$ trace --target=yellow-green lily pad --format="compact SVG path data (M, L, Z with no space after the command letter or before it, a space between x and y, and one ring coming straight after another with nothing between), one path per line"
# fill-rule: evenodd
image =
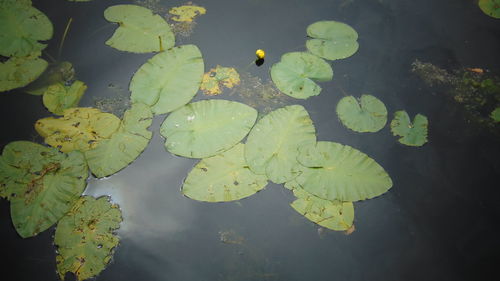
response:
M43 95L43 103L48 110L53 113L57 115L63 115L65 110L69 108L76 107L87 88L87 86L81 81L76 80L70 86L66 86L63 82L57 83L52 85L47 88Z
M11 90L16 88L23 87L27 85L39 77L44 71L47 68L48 64L46 61L38 57L40 54L39 52L25 57L12 57L4 62L0 62L0 92Z

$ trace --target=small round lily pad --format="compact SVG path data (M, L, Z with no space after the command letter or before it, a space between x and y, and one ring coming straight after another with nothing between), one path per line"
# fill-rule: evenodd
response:
M377 98L371 95L362 95L359 100L352 96L347 96L341 99L337 105L336 111L343 125L352 130L358 132L376 132L382 129L385 125L387 121L387 110L384 104Z
M306 42L307 49L312 53L320 57L330 60L344 59L351 56L356 53L359 47L357 40L358 36L357 32L350 26L344 23L335 21L319 21L308 26L307 31L308 36L312 38Z
M412 123L409 116L406 111L396 111L394 117L394 119L390 122L391 130L394 136L400 136L399 141L401 143L410 146L420 146L424 145L427 141L428 129L428 120L426 116L419 114L415 116Z

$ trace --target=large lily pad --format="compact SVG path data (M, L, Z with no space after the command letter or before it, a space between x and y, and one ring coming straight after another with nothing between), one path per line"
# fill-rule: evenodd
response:
M153 14L150 9L135 5L116 5L107 8L104 12L104 16L108 21L117 23L120 25L111 38L106 41L106 44L119 50L137 53L159 52L170 49L175 43L175 37L168 24L161 16Z
M342 123L348 128L357 132L376 132L382 129L385 125L387 121L387 110L384 104L380 100L373 96L369 95L362 95L359 101L354 96L347 96L341 99L337 105L336 111Z
M491 17L496 18L500 18L500 0L479 0L478 4L480 8L483 12Z
M170 112L188 103L194 96L199 88L203 74L204 68L203 58L198 48L194 45L183 45L158 54L153 57L140 67L133 77L130 85L131 97L132 102L139 102L151 106L152 110L154 114L162 114Z
M396 111L394 117L394 119L390 122L391 130L394 136L400 136L399 141L401 143L410 146L422 146L427 142L427 138L428 120L426 116L418 114L414 117L413 124L411 121L409 116L406 111Z
M38 42L48 40L53 36L53 29L52 24L45 14L30 5L30 1L6 0L0 1L0 25L2 29L0 33L0 56L12 56L23 57L42 50L46 47L46 45Z
M121 212L118 205L110 203L108 197L101 197L97 199L90 196L82 196L71 209L58 223L54 238L54 242L57 247L58 254L56 258L57 267L57 271L61 280L64 280L66 272L71 272L75 274L77 280L85 280L95 276L103 270L110 261L119 242L119 238L114 231L119 228L122 219Z
M308 36L314 39L307 40L306 45L307 49L312 53L320 57L330 60L344 59L351 56L356 53L359 47L357 40L358 36L357 32L347 24L335 21L319 21L308 26L307 31Z
M39 77L44 71L47 68L48 64L46 61L38 57L40 54L39 52L25 57L12 57L5 62L0 62L0 92L6 91L17 88L25 86Z
M103 177L111 175L123 169L136 159L144 150L148 144L152 136L152 132L146 130L151 126L153 116L149 106L135 102L130 109L126 111L119 129L109 139L103 140L94 148L85 152L85 156L88 162L89 167L92 173L97 177Z
M314 55L303 52L292 52L284 54L281 58L281 61L275 64L271 68L271 77L277 88L285 94L298 99L306 99L309 97L319 95L321 91L321 87L314 82L323 82L331 80L333 76L333 71L330 65L322 59Z
M77 106L87 87L82 81L77 80L68 86L61 82L52 85L47 88L43 95L43 103L48 110L53 113L57 115L63 115L65 110Z
M244 157L244 144L240 143L229 150L213 157L202 159L191 171L188 175L183 185L182 193L188 197L198 201L217 202L224 202L238 200L250 196L263 189L267 183L267 176L254 174L249 168Z
M85 151L95 147L100 140L110 138L113 133L117 130L120 124L120 119L114 115L109 113L104 113L97 109L93 108L71 108L64 111L64 116L59 118L49 117L38 120L35 124L36 131L44 138L46 143L64 152L76 150Z
M216 100L204 100L188 104L170 114L165 120L160 129L160 134L166 138L165 145L168 151L174 154L186 157L195 158L204 158L216 155L232 147L241 141L248 133L254 124L257 117L257 111L254 109L244 104L225 100Z
M296 175L293 171L294 166L298 165L297 158L299 147L305 145L311 145L316 142L315 129L307 111L301 105L291 105L271 112L258 121L249 134L245 147L245 157L249 166L254 173L261 174L265 174L272 182L279 183L283 183L294 178Z
M301 165L296 166L299 175L294 180L306 191L323 199L329 200L350 201L352 202L372 198L380 195L389 190L392 186L392 180L384 169L375 161L363 153L349 146L331 142L319 142L315 145L305 146L299 149L300 152L297 158Z
M11 200L11 214L13 223L20 236L24 238L36 235L53 225L68 211L84 190L88 173L86 163L82 153L76 151L68 154L60 153L56 149L25 141L16 141L8 144L4 147L3 154L0 159L0 185L4 191L3 195Z

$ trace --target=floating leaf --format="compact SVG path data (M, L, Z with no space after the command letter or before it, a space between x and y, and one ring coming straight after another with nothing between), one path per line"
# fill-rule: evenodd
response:
M414 117L413 124L411 121L406 111L396 111L394 117L394 119L390 122L391 130L394 136L400 136L399 141L401 143L410 146L420 146L424 145L427 141L427 136L428 120L426 116L418 114Z
M203 74L204 68L203 58L198 48L194 45L183 45L166 51L156 55L150 59L138 69L133 77L130 85L131 97L132 102L139 102L151 106L154 114L162 114L170 112L188 103L194 96L199 88Z
M500 122L500 107L495 108L491 113L490 116L494 121L499 122Z
M79 81L75 81L69 86L67 86L62 82L54 84L48 87L43 96L43 103L48 110L53 113L57 115L63 115L65 110L69 108L76 107L87 88L87 87L83 82Z
M168 13L172 15L171 19L175 21L182 22L192 22L195 17L199 15L202 15L206 13L206 9L202 7L194 5L183 5L185 6L175 7L171 8Z
M111 38L106 41L106 44L118 50L138 53L159 52L170 49L175 43L175 37L166 21L161 16L153 14L149 9L140 6L132 5L116 5L107 8L104 12L104 16L108 21L117 23L120 25Z
M119 129L108 139L100 141L96 147L85 152L85 156L88 162L89 167L92 173L97 177L103 177L111 175L123 169L136 159L144 150L148 144L152 136L152 132L147 130L152 123L152 112L148 106L140 103L134 103L131 108L124 113L124 117Z
M331 200L348 201L352 202L372 198L380 195L389 190L392 186L392 180L383 168L376 162L365 154L349 146L331 142L319 142L315 145L305 146L299 149L300 152L297 158L301 165L296 166L298 174L295 180L304 190L323 199Z
M240 77L238 73L234 68L224 67L218 65L214 68L210 69L210 71L204 74L202 80L200 88L206 95L217 95L222 93L222 87L232 88L240 83Z
M165 145L168 151L174 154L186 157L195 158L204 158L216 155L224 151L229 149L241 141L248 133L254 124L257 117L257 111L254 109L244 104L236 102L224 100L216 100L204 100L188 104L171 113L165 120L160 129L160 134L166 138Z
M25 57L12 57L5 62L0 62L0 92L6 91L17 88L25 86L39 77L44 71L47 68L48 64L45 60L38 58L39 53L33 53L35 54Z
M0 185L3 190L3 196L10 198L11 204L11 214L13 223L20 236L24 238L36 235L53 225L68 211L84 190L88 173L86 163L82 153L76 151L68 154L60 153L56 149L25 141L16 141L8 144L4 147L3 154L0 159Z
M303 189L298 184L294 183L297 187L293 188L293 192L297 199L291 203L292 208L313 222L326 228L338 231L345 231L349 229L353 226L354 214L354 207L352 202L343 202L335 200L325 200L311 194Z
M385 125L387 121L387 110L384 104L377 98L371 95L362 95L359 101L354 96L347 96L341 99L337 105L336 111L343 125L352 130L358 132L376 132L382 129Z
M500 0L479 0L478 4L481 10L486 14L491 17L496 18L500 18Z
M271 76L273 81L279 90L292 97L300 99L306 99L311 96L320 95L321 87L314 82L323 82L331 80L333 76L333 72L331 67L327 62L320 58L311 54L303 52L293 52L284 54L281 58L281 61L275 64L271 68Z
M0 25L2 28L0 35L0 56L10 56L25 57L35 52L39 52L47 46L38 42L48 40L52 37L53 31L52 24L45 14L30 5L30 1L2 0L0 3Z
M57 269L60 279L64 281L66 272L71 272L75 274L77 280L85 280L95 276L103 270L110 261L119 242L119 238L114 231L119 228L122 219L121 212L118 206L110 203L108 197L101 197L97 199L90 196L82 196L65 216L58 223L54 238L54 242L57 247L57 254L56 259Z
M229 150L212 157L203 159L194 167L188 175L183 185L182 193L192 199L200 201L215 202L224 202L238 200L250 196L263 189L267 183L267 178L263 175L255 175L249 168L244 157L244 144L240 143Z
M46 143L64 152L76 150L85 151L93 148L103 139L110 138L113 133L117 130L120 124L120 119L112 114L108 113L104 113L97 109L93 108L72 108L64 110L64 116L59 118L49 117L38 120L35 124L36 131L44 138Z
M316 142L315 129L307 111L301 105L291 105L271 112L258 121L249 134L245 147L245 157L248 164L252 171L257 174L265 174L273 183L283 183L292 179L297 175L293 173L293 167L299 164L296 159L298 153L297 149L301 146L306 145L311 145Z
M359 47L357 40L358 36L357 32L347 24L335 21L319 21L308 26L307 31L308 36L314 39L307 40L306 45L307 49L312 53L320 57L330 60L344 59L351 56L356 53Z

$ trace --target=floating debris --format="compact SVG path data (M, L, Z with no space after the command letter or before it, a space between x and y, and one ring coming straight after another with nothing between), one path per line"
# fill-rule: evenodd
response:
M239 235L231 229L229 230L225 230L219 231L219 241L225 244L231 244L242 245L245 241L244 237L240 235Z

